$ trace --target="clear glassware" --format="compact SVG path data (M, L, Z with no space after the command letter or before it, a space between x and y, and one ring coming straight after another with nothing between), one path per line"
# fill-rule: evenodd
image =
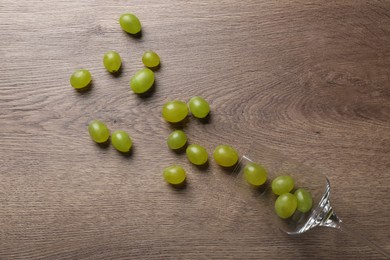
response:
M228 178L231 186L235 193L239 193L245 199L257 204L261 207L272 211L276 225L283 231L290 235L295 235L300 234L319 226L334 228L346 232L383 255L390 258L390 253L370 240L364 235L359 233L356 229L347 227L349 223L342 222L335 213L330 203L330 183L327 177L323 174L309 167L294 161L279 153L262 145L254 143L244 156L243 155L231 174L233 178ZM295 181L295 188L303 188L307 190L312 194L313 200L313 207L309 212L303 213L296 211L289 219L281 219L274 212L274 203L277 197L271 190L271 181L276 177L282 175L289 175L293 177ZM258 163L267 169L268 179L266 183L260 187L256 187L250 184L245 180L243 170L245 165L250 162Z

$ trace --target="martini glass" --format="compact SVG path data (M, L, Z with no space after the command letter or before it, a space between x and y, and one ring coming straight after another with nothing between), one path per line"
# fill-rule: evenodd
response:
M333 228L348 233L361 242L369 246L386 257L390 258L390 253L370 240L364 235L360 233L353 228L348 226L349 222L345 223L337 216L332 207L330 201L331 186L328 178L323 174L309 167L294 161L283 155L271 149L259 144L253 143L247 152L240 160L231 174L232 178L227 178L233 193L243 196L246 201L250 201L260 207L267 209L274 209L274 203L277 197L272 191L270 186L272 180L278 176L283 175L289 175L293 177L295 181L295 189L303 188L312 194L313 202L312 209L306 213L302 213L297 210L290 218L286 219L279 218L276 213L272 212L274 221L277 227L289 235L296 235L301 234L319 226ZM257 163L263 166L267 171L268 175L268 179L266 183L259 187L253 186L245 181L243 168L249 163Z

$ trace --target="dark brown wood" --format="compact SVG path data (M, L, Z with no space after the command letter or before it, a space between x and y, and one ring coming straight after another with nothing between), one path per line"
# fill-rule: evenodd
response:
M373 241L390 251L389 185L390 172L390 1L235 1L231 0L189 1L67 1L32 0L20 1L2 0L0 4L0 157L0 259L321 259L381 259L381 255L344 233L322 228L298 237L290 237L275 229L259 208L251 208L229 193L222 184L227 176L211 160L206 170L189 165L184 154L169 152L164 141L172 128L159 115L164 102L174 99L186 100L195 95L201 95L211 102L212 116L206 123L190 118L184 128L191 142L204 145L210 153L218 143L230 143L242 152L254 140L318 169L328 175L333 187L333 206L345 222L360 223L359 232L370 234ZM127 130L135 141L131 156L123 156L111 146L101 147L91 142L86 127L89 121L96 118L105 121L111 130L120 129ZM161 56L162 66L156 73L156 86L149 97L139 97L131 92L128 83L132 74L142 67L141 55L151 48ZM188 180L186 189L174 190L162 180L162 168L177 162L187 168ZM135 38L123 32L117 23L120 13L135 12L143 26L142 37ZM85 93L76 92L69 84L70 73L79 68L88 68L93 76L93 87ZM113 48L123 56L123 72L115 77L106 72L102 64L103 53Z

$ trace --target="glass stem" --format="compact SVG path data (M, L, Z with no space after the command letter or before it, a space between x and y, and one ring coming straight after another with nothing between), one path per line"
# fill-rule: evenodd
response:
M358 241L369 246L370 247L374 250L386 257L390 259L390 253L372 241L352 227L348 225L345 224L345 222L341 221L337 216L331 207L327 213L327 216L322 220L319 226L322 226L335 228L343 232L344 232Z

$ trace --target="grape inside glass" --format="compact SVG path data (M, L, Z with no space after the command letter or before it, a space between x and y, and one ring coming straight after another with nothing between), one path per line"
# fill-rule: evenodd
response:
M241 196L248 202L269 211L269 213L277 227L288 234L295 235L303 233L317 226L321 226L335 228L353 235L354 238L369 246L385 256L390 257L388 252L376 244L371 241L365 236L356 231L356 229L341 221L334 212L330 202L330 183L327 177L323 174L309 167L295 161L273 150L256 143L253 143L248 151L243 155L233 171L232 178L227 178L230 188L234 193ZM286 219L279 218L274 209L275 201L278 197L272 192L271 185L272 180L281 175L289 175L293 177L295 181L295 185L292 193L299 188L303 188L311 193L313 200L312 209L305 213L296 210L292 216ZM266 182L259 187L253 186L246 181L244 174L244 168L249 163L256 163L261 165L267 170L268 178Z

